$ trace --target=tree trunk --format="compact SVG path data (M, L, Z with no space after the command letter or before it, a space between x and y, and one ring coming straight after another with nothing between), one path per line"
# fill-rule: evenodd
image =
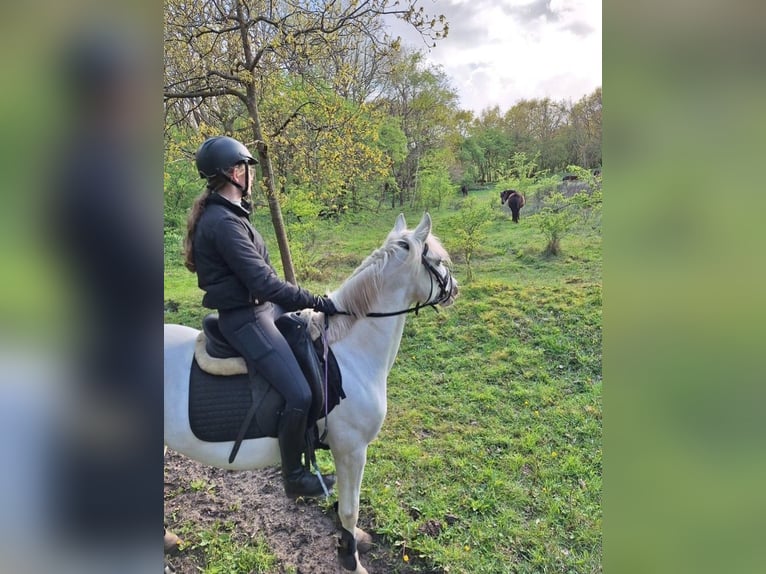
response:
M266 192L272 223L275 233L280 254L285 280L293 284L297 284L285 226L274 181L274 175L268 147L264 141L255 91L255 87L251 84L247 85L248 110L252 123L253 135L257 143L259 160L266 185Z

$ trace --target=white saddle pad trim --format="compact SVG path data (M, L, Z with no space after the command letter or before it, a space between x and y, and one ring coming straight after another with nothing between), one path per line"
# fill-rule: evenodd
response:
M210 356L206 350L206 337L204 332L200 332L196 339L195 350L195 359L202 370L213 375L229 376L248 373L247 366L243 357L217 358Z

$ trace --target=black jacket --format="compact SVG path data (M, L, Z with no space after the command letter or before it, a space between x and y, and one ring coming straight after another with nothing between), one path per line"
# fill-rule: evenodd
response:
M269 301L279 305L287 311L313 307L313 297L308 291L279 279L270 263L269 256L261 235L257 232L248 219L249 211L242 207L227 200L216 193L212 193L208 198L206 207L196 226L193 241L193 251L199 287L205 291L203 306L213 309L232 309Z

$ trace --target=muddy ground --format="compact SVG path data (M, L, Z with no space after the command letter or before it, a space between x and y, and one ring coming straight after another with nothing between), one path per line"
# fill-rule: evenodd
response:
M271 550L278 558L279 563L272 574L335 574L343 571L339 566L337 555L338 532L335 513L325 503L309 500L292 501L284 495L279 470L275 468L252 471L228 471L204 466L168 449L165 459L165 523L168 528L181 535L190 529L209 530L216 521L234 523L232 537L243 544L252 536L258 534L266 539ZM404 563L401 550L390 546L380 537L375 534L369 521L365 519L365 509L361 507L359 526L373 535L373 548L360 559L371 574L407 574L416 572L439 573L423 564ZM192 548L188 545L177 555L166 558L166 564L177 574L199 574L204 563L201 550ZM189 544L194 537L190 535L185 537Z

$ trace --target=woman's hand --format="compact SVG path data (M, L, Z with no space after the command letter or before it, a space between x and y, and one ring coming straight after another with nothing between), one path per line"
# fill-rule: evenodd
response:
M329 297L319 296L315 296L314 299L313 311L321 312L329 316L337 314L338 312L333 302Z

